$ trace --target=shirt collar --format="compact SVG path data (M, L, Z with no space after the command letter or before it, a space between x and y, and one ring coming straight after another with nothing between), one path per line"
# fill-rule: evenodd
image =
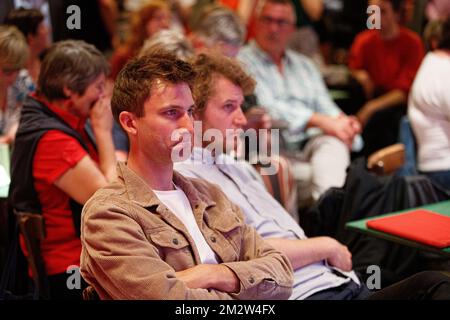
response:
M193 165L198 164L210 166L215 166L225 164L236 164L236 159L229 155L225 153L221 153L214 157L210 151L204 148L198 147L194 147L192 151L190 159L188 161Z
M32 94L34 98L44 105L54 113L58 116L72 128L78 131L82 131L84 129L85 121L86 123L86 118L84 118L78 117L61 108L55 104L42 97L35 94Z
M160 200L146 182L123 162L119 162L117 165L117 171L119 180L122 180L130 200L143 207L147 207L158 206L162 204ZM197 190L191 180L174 171L173 174L173 182L184 192L190 203L190 204L194 206L202 202L206 204L206 208L217 204L205 194Z

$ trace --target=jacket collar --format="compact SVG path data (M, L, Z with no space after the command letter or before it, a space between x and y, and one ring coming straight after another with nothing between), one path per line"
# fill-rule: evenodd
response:
M125 188L130 200L143 207L151 207L163 205L156 195L146 182L123 162L118 162L117 169L118 177L123 181ZM195 187L191 180L174 171L173 176L173 182L184 192L190 203L194 207L203 204L205 208L217 205L209 196L198 190Z

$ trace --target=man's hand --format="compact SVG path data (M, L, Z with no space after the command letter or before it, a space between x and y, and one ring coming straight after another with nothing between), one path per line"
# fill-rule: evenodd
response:
M327 261L330 265L335 267L343 271L352 271L352 256L350 252L347 247L343 245L334 239L327 237L330 252Z
M359 134L362 132L362 128L361 124L357 118L356 116L349 116L343 115L346 117L347 117L350 122L350 124L353 130L354 134L355 135Z
M354 126L354 122L348 117L344 115L340 115L339 117L335 118L329 117L324 123L323 127L321 127L325 134L337 137L340 140L346 144L349 149L351 148L353 141L354 137L356 133Z
M217 264L202 264L182 271L176 272L176 277L180 280L186 283L187 286L191 289L215 289L223 292L232 293L237 293L240 289L240 281L232 270L223 265Z

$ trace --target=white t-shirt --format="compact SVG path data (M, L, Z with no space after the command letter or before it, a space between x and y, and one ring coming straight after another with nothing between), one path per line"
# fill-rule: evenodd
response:
M161 191L153 190L159 200L171 210L184 225L194 241L198 251L202 264L218 264L215 254L211 248L207 243L196 222L190 203L185 194L182 190L175 186L177 190L165 191Z
M417 143L418 149L418 169L425 172L450 170L450 91L449 87L450 79L450 55L442 52L431 52L425 57L417 74L411 90L408 105L408 116L412 126Z

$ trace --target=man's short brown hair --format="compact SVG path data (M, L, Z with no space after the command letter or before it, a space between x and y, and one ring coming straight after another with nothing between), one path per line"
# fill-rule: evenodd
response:
M193 88L193 95L196 106L195 112L198 114L202 114L209 100L214 93L214 89L215 77L222 76L229 80L234 84L242 89L244 96L252 94L255 88L256 84L255 80L250 75L245 72L243 68L237 60L216 54L199 54L192 62L196 75L196 76Z
M132 113L138 117L144 116L144 103L151 95L151 89L154 83L159 80L175 84L186 83L192 88L192 84L195 77L195 72L190 64L179 59L174 55L164 51L160 51L152 54L136 58L127 63L118 75L115 82L111 104L114 119L119 122L119 116L122 111L127 111Z

